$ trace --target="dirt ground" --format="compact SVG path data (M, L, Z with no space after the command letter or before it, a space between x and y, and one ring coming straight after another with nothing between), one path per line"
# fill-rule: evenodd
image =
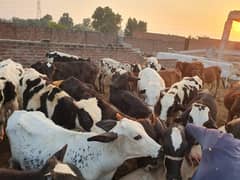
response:
M224 125L225 122L227 118L227 111L225 107L224 106L223 102L224 94L225 90L222 85L221 86L218 91L216 99L218 108L217 121L218 126ZM8 140L4 140L4 142L0 143L0 167L8 167L8 160L10 157L10 151L8 143Z

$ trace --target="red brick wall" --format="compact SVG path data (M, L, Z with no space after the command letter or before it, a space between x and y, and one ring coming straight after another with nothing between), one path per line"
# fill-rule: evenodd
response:
M115 44L117 43L117 35L115 34L104 34L97 32L84 32L68 30L61 30L46 28L33 27L29 26L30 27L22 26L17 26L13 24L9 23L0 22L0 39L9 39L24 40L39 41L43 39L48 39L53 42L68 42L72 43L91 44L96 44L100 45Z
M191 39L190 42L189 49L194 49L211 48L219 48L221 42L219 42L221 41L217 39L203 38L200 38L196 39ZM240 42L236 42L230 41L226 44L226 49L231 49L240 50Z
M155 54L156 52L163 51L168 51L168 48L172 48L176 50L182 50L184 49L184 45L185 39L184 37L168 35L159 34L151 33L143 33L135 32L132 37L125 37L125 42L130 44L135 48L139 48L144 52L148 54Z
M184 50L185 38L185 37L170 35L159 34L153 33L144 33L136 32L135 34L134 32L132 37L125 37L125 42L126 42L130 44L135 48L139 48L144 52L148 54L155 54L156 52L163 51L168 51L168 48L172 48L175 50ZM207 38L200 38L196 39L191 39L189 45L189 49L195 49L214 48L218 48L220 43L220 40ZM231 42L231 41L227 43L226 48L229 49L235 49L240 50L240 42Z
M85 45L78 44L62 43L45 43L37 41L32 41L10 40L0 40L0 61L7 58L11 58L16 61L26 66L28 66L40 60L45 60L45 54L50 50L56 50L79 56L85 57L89 57L96 62L99 58L107 57L111 57L122 62L128 62L135 63L137 62L142 63L144 58L139 55L133 52L129 49L125 48L110 46Z

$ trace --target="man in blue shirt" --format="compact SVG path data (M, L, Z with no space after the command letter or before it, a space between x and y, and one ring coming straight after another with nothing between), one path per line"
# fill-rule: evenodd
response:
M218 130L214 129L209 129L188 123L186 127L186 131L195 138L202 148L202 158L198 168L194 174L191 180L240 180L240 140L234 138L232 134L222 133Z

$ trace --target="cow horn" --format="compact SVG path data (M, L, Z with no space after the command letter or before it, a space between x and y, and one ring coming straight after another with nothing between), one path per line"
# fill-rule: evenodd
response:
M120 120L124 118L120 113L116 113L116 119L120 121Z
M52 83L54 86L59 87L62 83L64 80L56 80L58 81L53 81Z

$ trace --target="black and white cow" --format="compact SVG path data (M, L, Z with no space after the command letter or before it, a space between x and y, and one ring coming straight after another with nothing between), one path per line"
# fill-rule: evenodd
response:
M102 113L102 120L110 119L117 120L117 113L121 113L120 112L115 106L110 103L101 95L97 92L91 87L89 87L89 85L73 77L71 77L63 81L59 84L59 88L60 88L66 92L77 101L79 101L83 99L94 98L94 96L97 100L97 103Z
M166 129L163 134L162 139L163 137L162 143L164 154L165 159L164 163L167 170L166 177L167 180L180 180L182 179L181 170L182 164L186 154L188 153L189 147L187 138L185 132L184 127L180 125L173 125L170 127L166 128Z
M79 61L90 61L90 60L88 57L87 59L77 56L61 52L57 51L51 51L47 53L46 52L47 62L49 63L60 62L64 62Z
M47 75L49 79L53 81L66 79L69 77L73 76L80 80L84 82L89 83L95 86L95 83L97 76L99 70L95 63L89 60L90 59L85 59L78 57L55 51L47 54L48 60L47 62L38 62L30 66L35 69L39 72Z
M95 123L101 120L101 110L98 106L96 98L89 98L78 101L76 101L64 91L50 84L47 84L47 80L43 79L41 74L32 68L28 68L30 69L26 69L20 82L20 90L22 97L23 105L23 109L32 111L37 110L42 112L51 119L57 124L69 129L79 128L82 130L89 131L93 128L95 128Z
M186 77L182 80L181 81L174 84L173 84L167 92L161 92L159 100L156 105L155 108L155 114L158 115L161 120L167 120L167 118L172 116L180 110L183 111L185 110L185 106L195 97L202 86L202 80L197 76L193 76L195 77Z
M197 96L193 99L186 109L180 116L181 117L177 120L182 123L183 123L184 127L187 123L192 123L197 125L200 126L204 126L208 128L216 128L217 105L215 98L207 91L201 91L203 92L199 92Z
M117 73L122 74L127 72L131 72L137 77L141 69L141 65L139 64L134 64L122 63L116 60L109 58L102 58L99 62L99 67L98 82L96 82L96 84L100 92L106 94L107 97L109 94L109 89L112 79L113 75Z
M109 132L101 133L103 134L76 132L64 129L61 127L56 125L51 121L45 117L43 113L37 112L15 111L8 121L7 128L7 134L10 140L10 144L12 155L12 160L18 162L23 169L36 169L41 168L46 160L59 148L66 144L68 145L67 151L63 162L75 165L81 172L84 178L94 180L99 179L111 179L118 166L119 166L126 160L130 158L151 156L152 157L158 157L161 151L160 150L161 146L148 136L142 126L138 123L125 118L120 121L114 121L110 120L106 121L102 121L97 125Z
M11 113L19 108L19 96L18 94L19 80L24 70L21 64L15 62L10 59L7 59L0 62L0 140L2 140L4 136L4 126L5 122Z
M27 171L23 171L11 169L6 169L0 168L0 179L3 180L43 180L47 179L62 180L84 180L82 176L80 171L74 166L69 164L62 163L62 162L64 158L67 146L65 145L64 147L57 152L45 162L45 165L39 170L34 170L36 171L31 170Z

